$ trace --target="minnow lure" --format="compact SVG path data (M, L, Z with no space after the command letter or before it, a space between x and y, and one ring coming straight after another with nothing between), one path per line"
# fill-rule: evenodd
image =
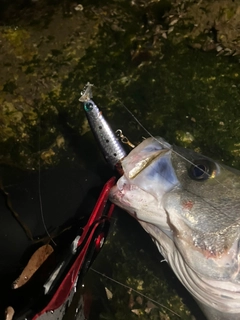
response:
M105 159L112 167L116 167L118 171L121 170L121 161L127 154L118 138L116 136L114 132L109 125L96 105L91 98L92 98L92 93L91 88L93 85L88 82L85 88L81 94L82 94L78 101L84 102L84 109L86 113L87 118L92 131L95 137L98 142L102 152Z

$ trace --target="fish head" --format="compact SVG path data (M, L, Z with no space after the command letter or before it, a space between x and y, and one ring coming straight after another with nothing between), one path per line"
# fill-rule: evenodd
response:
M190 150L169 145L161 137L146 139L132 151L122 162L124 174L118 181L111 191L110 198L112 202L121 207L135 217L150 235L162 254L182 283L199 302L223 312L240 313L240 254L239 250L240 220L240 175L238 171L216 162L209 158Z

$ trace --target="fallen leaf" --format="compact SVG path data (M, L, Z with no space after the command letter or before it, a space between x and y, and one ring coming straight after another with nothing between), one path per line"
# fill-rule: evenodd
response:
M112 292L106 287L105 288L105 289L108 300L111 300L113 296Z
M139 316L141 315L141 309L132 309L131 311L135 314Z
M31 257L28 263L18 278L14 281L12 286L14 290L22 286L26 283L28 282L28 281L39 268L53 251L53 249L51 245L47 244L37 249Z
M15 312L13 308L10 306L8 306L5 311L5 320L12 320Z

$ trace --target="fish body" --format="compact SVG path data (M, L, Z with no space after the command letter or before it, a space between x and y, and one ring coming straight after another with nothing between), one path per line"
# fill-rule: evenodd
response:
M240 319L240 254L239 250L240 220L240 172L216 162L209 158L187 149L172 146L159 137L145 140L133 150L123 159L122 164L124 174L112 189L110 195L110 200L133 215L150 235L160 251L179 279L196 300L209 320L235 320Z

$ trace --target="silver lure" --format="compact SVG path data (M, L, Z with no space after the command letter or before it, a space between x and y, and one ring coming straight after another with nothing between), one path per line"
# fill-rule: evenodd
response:
M92 96L91 87L93 86L89 83L87 83L86 88L83 92L79 100L84 103L84 108L89 124L94 135L99 144L101 150L106 161L113 167L118 167L118 165L121 161L127 154L120 142L117 138L115 134L105 119L95 103L91 100Z

